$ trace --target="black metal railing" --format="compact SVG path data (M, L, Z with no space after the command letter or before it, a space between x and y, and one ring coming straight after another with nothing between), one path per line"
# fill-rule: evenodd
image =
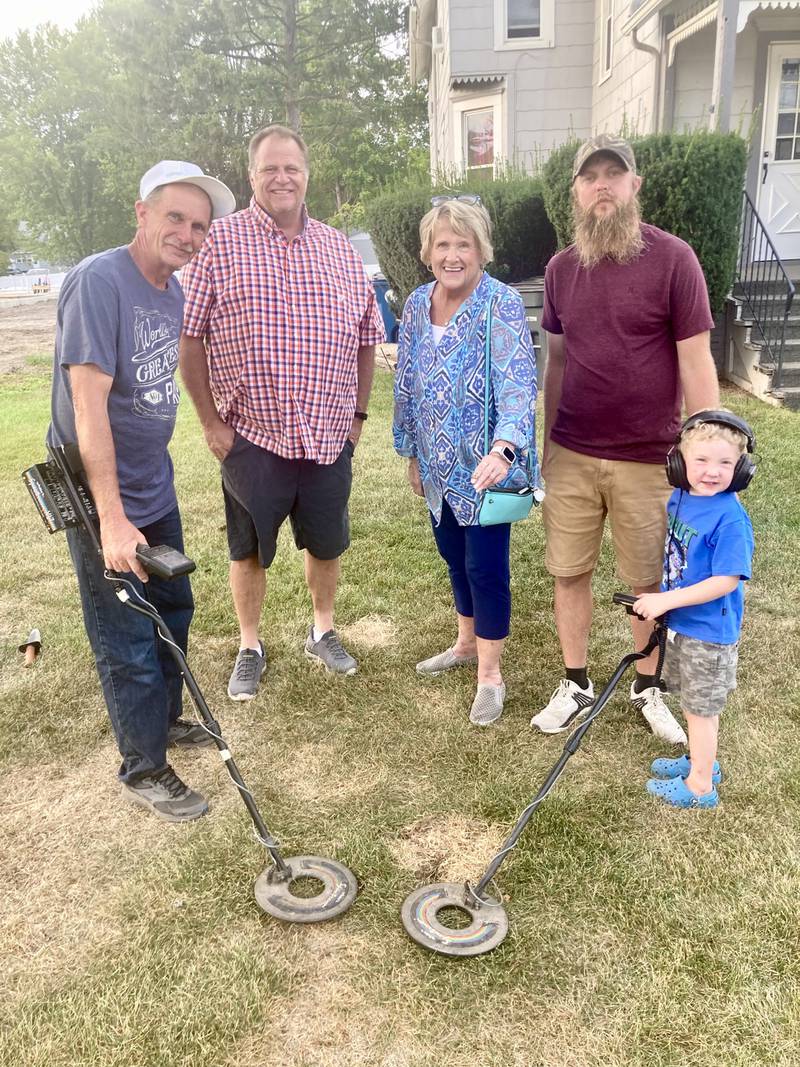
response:
M795 287L784 267L748 193L744 191L737 272L732 295L746 308L748 318L752 320L751 337L757 343L764 346L763 362L773 365L772 390L780 388L782 373L787 320L795 293Z

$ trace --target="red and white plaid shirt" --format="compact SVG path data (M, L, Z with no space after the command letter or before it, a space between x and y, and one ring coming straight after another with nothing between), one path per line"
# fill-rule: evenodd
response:
M186 299L183 332L206 341L210 384L221 417L247 440L285 458L304 458L323 464L332 464L340 454L352 425L357 392L357 357L359 348L375 345L385 337L373 289L360 258L343 233L308 217L302 233L288 241L273 219L252 199L249 208L215 221L202 248L181 274Z

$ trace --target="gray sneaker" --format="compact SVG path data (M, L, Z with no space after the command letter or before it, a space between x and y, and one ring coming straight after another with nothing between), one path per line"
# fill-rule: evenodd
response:
M168 747L173 746L191 748L208 746L214 743L210 732L202 726L200 722L193 722L179 717L175 722L169 725L168 732Z
M194 820L204 815L208 810L208 804L203 796L187 787L175 773L170 765L161 770L131 782L123 783L123 795L127 800L149 810L162 820L173 822L180 822Z
M253 699L257 692L259 684L267 662L266 655L261 643L261 654L251 649L240 649L237 655L233 671L230 677L227 692L231 700L242 701Z
M357 672L357 661L345 651L335 631L331 629L325 633L319 641L313 642L313 626L309 632L304 649L306 657L325 667L327 671L348 676Z
M502 715L506 690L505 683L498 686L490 684L479 684L471 709L469 719L474 724L484 726L497 721Z

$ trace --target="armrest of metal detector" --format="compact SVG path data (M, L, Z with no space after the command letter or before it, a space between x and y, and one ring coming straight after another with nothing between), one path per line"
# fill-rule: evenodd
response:
M617 592L612 595L612 602L619 605L625 606L627 614L642 619L643 617L639 615L633 610L633 606L636 602L638 597L634 595L625 593Z

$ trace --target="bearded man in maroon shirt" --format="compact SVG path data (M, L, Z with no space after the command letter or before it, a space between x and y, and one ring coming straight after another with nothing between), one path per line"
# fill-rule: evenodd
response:
M543 514L547 539L546 566L554 577L556 623L566 672L546 707L532 718L531 725L548 734L566 730L587 713L595 698L587 664L592 612L592 577L599 555L606 516L609 521L619 577L638 595L660 589L668 487L663 463L680 427L682 398L688 412L719 406L718 383L708 341L713 324L705 281L696 255L684 241L641 221L637 196L641 181L629 143L603 134L584 143L576 154L573 171L574 244L553 257L547 266L542 324L548 335L548 354L544 382L545 434L543 469L547 491ZM631 687L631 702L644 716L656 736L670 743L686 744L686 735L665 704L655 678L656 656L637 662L637 676ZM630 617L636 648L644 647L653 624Z

